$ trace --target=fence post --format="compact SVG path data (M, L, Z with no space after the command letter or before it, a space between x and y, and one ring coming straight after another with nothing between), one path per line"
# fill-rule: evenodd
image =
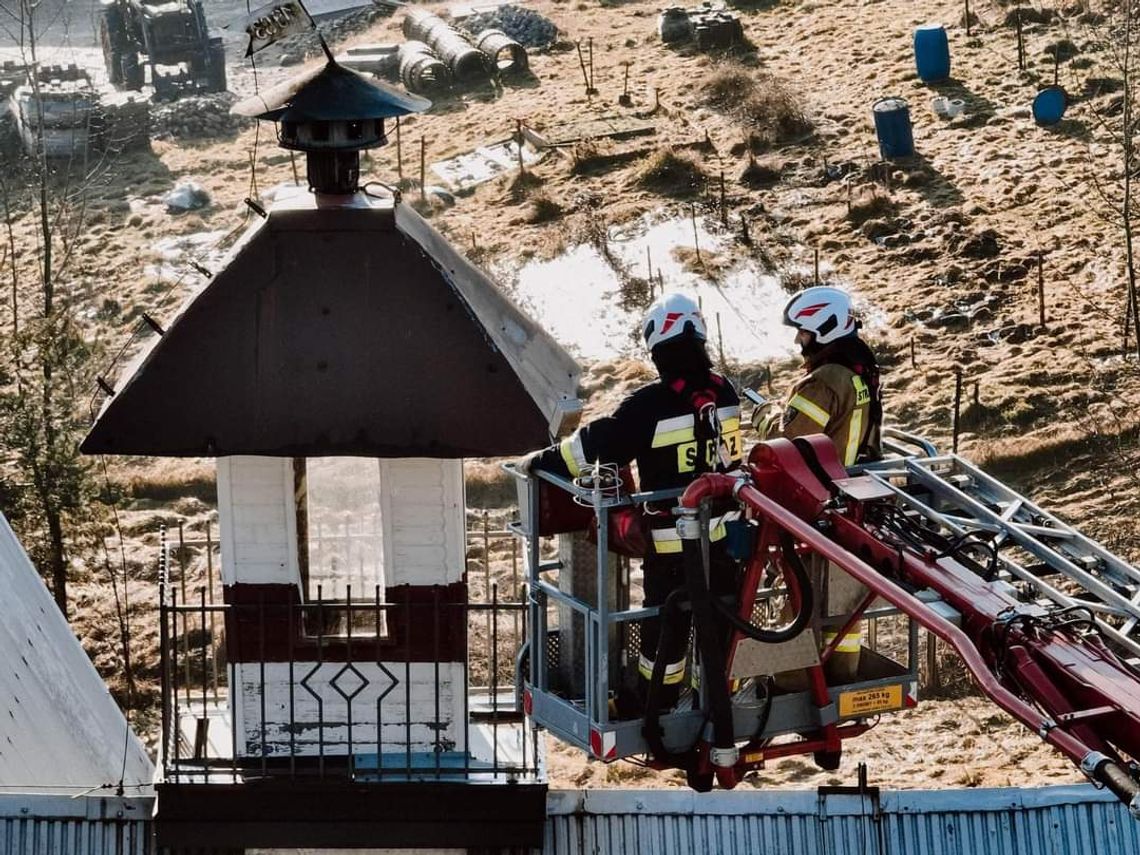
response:
M962 388L963 381L961 367L955 368L955 386L953 410L952 425L952 451L956 454L959 446L960 416Z

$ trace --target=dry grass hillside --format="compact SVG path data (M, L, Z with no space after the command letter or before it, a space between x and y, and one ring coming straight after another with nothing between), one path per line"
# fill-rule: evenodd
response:
M750 237L726 240L719 256L680 256L684 268L708 277L744 258L780 273L786 288L801 286L816 250L829 277L852 287L867 310L870 333L884 359L890 421L948 446L956 370L967 388L960 450L1134 561L1140 560L1137 418L1140 376L1134 345L1121 347L1126 301L1121 224L1116 214L1122 166L1111 128L1118 122L1122 82L1107 47L1112 38L1082 4L1033 6L1025 27L1027 71L1018 71L1014 33L1005 3L974 2L972 36L964 32L961 3L932 0L853 0L747 3L738 7L753 49L711 54L664 46L656 35L656 3L535 0L527 5L558 23L562 40L531 58L532 78L438 102L431 112L402 121L402 168L393 144L366 155L368 177L390 183L417 175L420 141L433 162L512 135L518 119L537 129L606 112L651 118L657 131L632 140L583 143L545 158L522 180L510 176L483 184L448 207L407 194L438 228L511 288L510 272L529 259L552 258L638 217L696 215L707 228ZM89 332L114 348L127 340L143 312L165 321L202 280L186 263L199 255L209 267L251 214L242 202L294 177L289 156L275 146L271 127L243 126L223 138L155 140L150 152L124 157L101 172L88 200L88 228L77 238L77 260L65 288ZM820 774L799 761L785 761L751 779L756 785L811 786L850 775L855 760L866 759L876 782L888 786L966 786L1037 783L1076 778L1069 767L981 699L935 701L886 721L851 748L840 774ZM182 517L198 535L214 500L209 463L129 460L111 461L111 478L127 490L121 518L129 539L136 667L154 677L155 527ZM102 562L75 567L76 625L96 662L120 694L123 687L112 596ZM918 155L884 168L878 161L870 105L886 94L909 98ZM594 786L679 782L626 767L603 767L554 746L551 767L554 783ZM931 88L917 80L911 47L912 28L935 19L948 24L954 79ZM584 381L591 413L603 412L644 375L645 367L627 359L591 365ZM1034 125L1027 108L1039 85L1051 81L1058 53L1060 79L1073 99L1066 120L1051 129ZM159 197L182 179L199 182L212 196L209 208L173 218ZM471 502L504 508L511 493L491 464L472 466ZM586 96L575 42L592 39L597 95ZM947 121L929 110L932 95L963 99L966 112ZM375 24L359 41L399 41L398 16ZM791 383L799 367L790 359L771 365L776 391ZM21 216L14 237L24 248L34 246L34 222ZM252 73L234 68L231 83L244 93L253 89ZM1038 274L1044 282L1047 323L1038 324ZM294 71L262 66L259 86ZM734 375L760 377L763 365L732 365ZM619 105L627 62L632 106ZM646 283L630 277L631 299L644 299ZM721 175L728 226L721 226Z

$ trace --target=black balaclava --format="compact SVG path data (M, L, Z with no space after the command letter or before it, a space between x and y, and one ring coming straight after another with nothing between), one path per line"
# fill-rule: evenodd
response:
M662 380L667 383L680 379L685 381L687 385L704 384L707 380L712 364L706 350L705 342L690 333L659 343L651 352L651 358Z

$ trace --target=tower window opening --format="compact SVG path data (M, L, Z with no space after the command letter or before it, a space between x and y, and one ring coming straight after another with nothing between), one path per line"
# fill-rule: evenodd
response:
M323 458L295 458L294 463L294 486L298 548L297 552L305 601L311 604L322 603L319 608L307 615L305 630L310 635L347 635L350 616L353 637L386 635L384 610L375 607L385 602L386 577L384 563L380 461L374 458L327 457Z

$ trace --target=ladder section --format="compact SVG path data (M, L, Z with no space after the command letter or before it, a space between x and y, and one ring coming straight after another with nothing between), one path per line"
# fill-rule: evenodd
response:
M1083 607L1090 612L1107 637L1120 646L1131 657L1140 657L1140 570L957 455L894 458L867 465L863 471L893 491L905 513L937 529L952 540L970 537L977 562L987 565L987 574L1015 585L1027 599L1049 609Z

